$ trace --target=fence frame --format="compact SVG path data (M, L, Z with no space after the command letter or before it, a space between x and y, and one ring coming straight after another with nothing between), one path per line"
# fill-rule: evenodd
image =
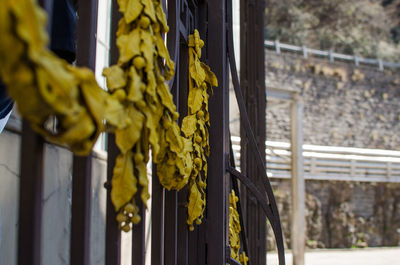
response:
M175 264L190 265L239 263L231 258L229 242L229 194L232 187L239 194L237 179L255 196L258 204L272 224L277 240L280 261L280 265L284 265L283 240L278 211L269 181L264 174L261 183L265 190L260 191L253 182L256 178L250 178L234 169L232 163L229 129L229 75L229 67L235 80L235 90L238 94L246 130L248 137L254 140L254 134L247 115L235 64L232 29L232 0L179 0L168 1L168 10L163 2L164 8L169 11L168 20L171 30L167 45L176 64L176 75L170 84L176 105L182 117L186 114L187 104L188 58L187 50L188 35L197 27L205 43L205 48L202 57L216 75L219 84L209 102L210 122L210 146L212 150L209 160L208 171L207 199L208 203L203 224L196 227L194 232L189 233L186 223L186 207L187 191L168 192L159 185L155 166L152 179L152 246L151 265ZM33 131L27 121L23 121L22 129L20 199L19 212L18 265L40 265L43 252L41 241L42 216L44 139ZM74 156L72 190L70 256L70 264L79 265L90 264L91 243L90 238L92 155L85 157ZM103 184L106 190L105 265L120 265L122 261L121 250L121 236L110 194L113 169L118 152L114 135L108 134L107 181ZM98 0L78 0L77 64L94 70L96 50L97 15ZM132 265L145 265L145 211L143 203L139 204L142 222L132 229ZM120 15L118 9L117 0L112 0L110 60L111 64L117 63L118 57L115 36ZM53 0L44 0L39 3L52 15ZM241 218L243 248L247 250L247 238L244 227L243 218ZM260 157L260 152L254 142L250 150ZM257 71L265 67L263 63L254 67ZM251 238L250 244L257 245L257 238ZM246 264L262 264L255 259ZM246 5L251 6L251 0L242 0ZM265 253L265 244L260 249L261 254ZM248 63L253 64L254 60L250 59ZM252 126L257 126L257 119ZM48 27L50 33L51 22Z

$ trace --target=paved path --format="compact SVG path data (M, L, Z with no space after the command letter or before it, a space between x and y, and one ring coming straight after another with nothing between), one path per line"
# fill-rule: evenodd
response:
M377 248L355 249L345 249L323 250L317 250L306 252L305 257L305 265L400 265L400 247L394 247L392 248ZM277 253L267 254L267 265L278 265ZM292 265L292 257L291 253L286 253L286 265Z

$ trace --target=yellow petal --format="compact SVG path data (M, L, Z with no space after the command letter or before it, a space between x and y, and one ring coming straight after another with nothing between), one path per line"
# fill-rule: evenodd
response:
M102 73L104 77L106 77L107 84L107 88L111 91L113 91L116 89L124 87L126 84L126 80L125 75L123 70L120 66L116 65L106 68L104 68L103 73Z
M115 133L116 137L116 143L121 152L124 153L132 149L141 136L141 133L144 121L144 115L140 111L136 110L133 106L129 106L127 110L129 119L130 117L131 123L127 127L116 131Z
M189 191L190 193L189 197L188 210L188 215L187 224L192 225L195 220L202 216L203 210L205 206L205 201L202 197L200 192L196 184L192 184Z
M138 28L133 30L133 31L126 35L122 35L118 37L117 38L117 45L119 49L120 55L119 60L119 64L122 64L127 62L135 56L140 54L140 29Z
M189 137L193 135L196 129L197 120L196 115L197 114L192 114L194 115L189 115L184 118L182 122L182 132L186 135L184 136Z
M130 83L128 89L128 100L133 101L131 102L136 102L142 99L143 99L143 94L141 90L141 86L145 86L142 82L142 80L135 67L133 65L130 69L129 75L130 79Z
M155 13L153 2L152 0L141 0L141 2L144 6L144 11L147 16L154 22L156 22L156 18Z
M200 110L203 104L203 99L204 101L202 89L196 88L193 89L189 91L188 103L188 107L190 111L190 113L194 114Z
M154 69L154 61L155 45L153 40L154 36L149 32L144 30L142 30L139 35L142 40L138 49L143 55L146 61L146 65L145 68L146 72L148 72Z
M136 19L138 18L138 17L141 13L143 9L143 5L138 1L134 0L134 1L131 0L126 2L126 8L124 14L125 21L129 24L130 23Z
M119 129L125 128L127 126L127 122L130 122L130 118L125 110L125 106L115 98L113 97L108 97L106 100L107 103L105 107L106 109L105 114L105 118L108 123L118 128Z
M111 199L116 210L117 211L124 205L129 202L136 193L137 189L137 180L133 173L132 151L127 153L118 155L116 159L116 163L114 168L113 175L111 183L112 187L111 194Z
M144 163L143 161L139 163L135 165L135 166L138 171L139 180L139 184L142 186L141 197L142 200L146 207L147 209L147 202L150 197L150 195L148 191L148 181L147 174L146 163Z
M163 27L163 32L166 33L169 31L169 26L168 28L166 17L161 4L158 4L156 7L156 15L158 20Z
M203 70L204 70L206 74L205 79L205 81L211 85L211 86L216 87L218 86L218 81L215 75L211 70L209 66L201 62L201 66Z

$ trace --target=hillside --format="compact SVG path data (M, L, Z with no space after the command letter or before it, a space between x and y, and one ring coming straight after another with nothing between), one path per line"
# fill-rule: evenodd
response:
M400 0L305 0L268 0L266 4L266 39L277 39L282 42L327 50L331 49L346 54L356 54L360 56L380 58L390 61L400 61Z

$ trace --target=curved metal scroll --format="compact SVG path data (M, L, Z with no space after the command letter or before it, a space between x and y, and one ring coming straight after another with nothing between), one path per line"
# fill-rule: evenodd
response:
M255 196L262 207L267 217L271 224L275 237L278 249L279 265L285 265L284 247L283 240L282 231L279 214L271 185L267 176L265 174L265 181L261 181L264 185L267 194L267 198L259 191L252 181L229 164L227 168L230 173L238 178ZM227 41L228 47L228 56L234 89L238 104L241 117L243 117L245 131L248 138L249 138L252 149L256 151L256 160L257 164L266 174L266 170L263 159L257 145L255 137L249 121L239 81L234 53L233 36L232 13L232 0L228 0L227 3L228 37Z

